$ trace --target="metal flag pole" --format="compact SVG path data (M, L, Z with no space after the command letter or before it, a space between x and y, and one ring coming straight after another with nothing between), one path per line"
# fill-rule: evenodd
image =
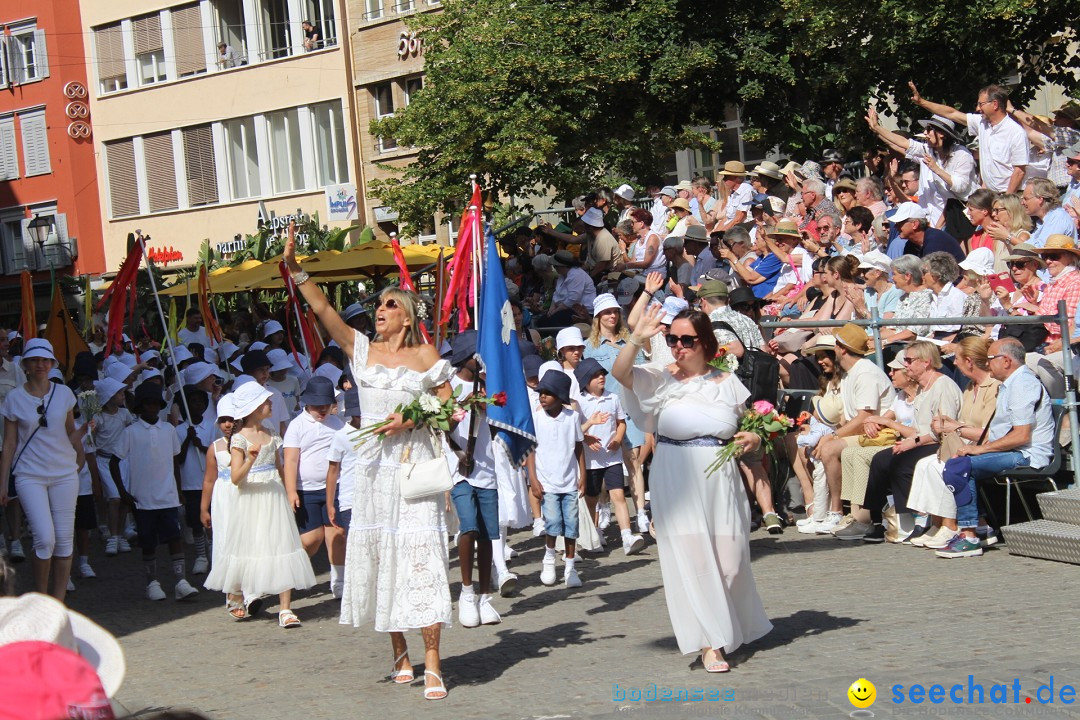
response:
M479 207L470 204L469 209L473 219L472 228L473 233L471 238L472 248L472 290L474 330L479 331L480 312L478 306L480 297L479 292L480 274L482 266L480 255L481 250L479 241L480 231ZM477 186L476 180L477 174L470 174L470 189L471 193L475 191Z

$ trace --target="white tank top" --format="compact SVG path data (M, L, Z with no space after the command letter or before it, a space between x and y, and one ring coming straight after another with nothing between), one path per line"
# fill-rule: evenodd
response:
M655 233L650 232L644 239L640 239L635 243L634 254L634 258L635 262L639 262L645 259L648 242L651 237L660 237ZM658 243L657 252L651 265L645 269L646 272L650 271L659 270L665 267L666 259L661 248Z

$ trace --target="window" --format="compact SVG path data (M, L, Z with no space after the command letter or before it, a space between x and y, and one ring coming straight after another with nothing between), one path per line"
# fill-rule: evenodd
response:
M51 173L51 168L47 129L44 110L39 110L28 113L20 113L18 117L22 136L26 177Z
M171 17L176 57L175 58L177 77L187 77L207 72L206 58L200 9L198 5L190 5L182 8L176 8L171 11Z
M396 13L403 13L411 11L415 8L414 0L394 0L394 8Z
M335 9L336 0L305 0L304 5L306 12L304 19L310 21L319 36L318 47L328 47L336 45L338 36Z
M382 119L394 115L393 83L383 83L373 87L372 92L375 108L375 118ZM397 142L392 138L378 138L377 149L381 152L392 150L397 148Z
M108 183L109 187L111 207L113 217L121 217L140 214L140 207L137 184L134 145L133 140L129 139L105 144Z
M139 75L139 85L143 86L165 81L166 76L164 52L161 31L160 15L156 14L133 20L134 49Z
M365 0L365 12L363 16L365 20L375 20L381 18L383 13L383 0Z
M41 80L49 76L49 70L45 34L44 30L39 30L31 23L9 28L10 34L5 39L5 52L6 58L4 62L7 79L11 84L22 84Z
M347 161L345 142L345 126L341 103L331 102L312 106L311 111L314 134L314 145L318 183L323 186L347 182L348 178Z
M274 193L282 193L304 189L304 159L301 146L299 123L299 114L297 108L284 111L267 114L272 180Z
M7 50L7 38L0 31L0 88L6 88L11 82L9 70L9 62Z
M246 64L248 45L245 26L242 0L217 0L213 5L216 13L218 37L216 42L223 42L232 49L236 56L235 60L230 60L231 64L227 66L223 63L219 63L219 70Z
M153 135L148 135L143 138L144 157L150 213L179 209L176 181L175 165L171 132L166 132Z
M17 147L13 116L0 118L0 181L19 178L19 169L17 153Z
M3 270L5 274L12 274L20 272L26 268L26 249L23 231L23 224L28 221L21 212L17 214L8 215L0 219L0 242L2 242L2 250Z
M219 198L218 194L217 175L211 125L183 128L184 162L188 187L189 205L193 207L217 203Z
M258 196L261 192L254 118L250 117L223 122L228 154L229 177L232 197L238 199Z
M123 43L123 35L120 23L94 30L94 35L97 57L97 66L99 86L99 93L104 94L121 90L128 88L127 73Z
M405 105L410 105L415 96L423 87L423 77L408 78L404 83L405 95Z
M290 56L292 46L288 7L288 0L258 0L258 12L262 27L263 44L262 61Z

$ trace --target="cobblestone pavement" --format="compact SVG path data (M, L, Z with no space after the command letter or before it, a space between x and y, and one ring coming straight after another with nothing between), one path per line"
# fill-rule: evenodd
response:
M1001 545L976 559L946 560L907 546L873 546L799 535L791 528L778 538L757 530L752 537L753 567L764 604L776 627L769 636L736 652L730 675L708 675L693 656L680 656L670 631L655 545L628 559L620 549L578 564L585 587L574 591L539 584L541 541L522 531L510 538L522 555L510 564L523 578L519 597L495 601L504 623L475 629L453 628L443 633L443 664L450 697L439 703L422 700L422 682L401 688L385 679L392 663L389 641L368 629L354 630L337 624L337 605L328 592L325 558L316 564L321 584L293 603L304 627L290 632L277 628L274 615L239 624L227 618L219 595L204 590L194 603L143 600L139 554L93 558L98 580L79 580L69 603L115 632L126 649L128 672L118 700L140 718L167 707L196 709L218 720L293 718L472 718L691 717L840 718L851 714L846 688L861 676L876 684L879 700L870 710L878 717L1080 717L1059 701L1062 685L1080 685L1080 652L1075 615L1080 594L1080 567L1011 556ZM923 684L963 685L960 695L966 704L968 676L984 687L986 705L973 705L892 703L893 685ZM728 701L669 703L632 701L635 691L681 687L725 691ZM1055 704L1024 703L1053 678ZM994 683L1009 683L1008 705L989 705ZM410 638L418 666L423 658L419 635ZM21 566L20 579L24 590L29 568ZM1011 683L1016 678L1021 688L1015 702Z

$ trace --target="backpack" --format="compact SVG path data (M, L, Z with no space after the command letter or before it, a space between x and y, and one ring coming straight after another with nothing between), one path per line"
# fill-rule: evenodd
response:
M712 321L713 330L725 330L733 334L744 345L744 353L738 364L735 374L750 392L749 403L764 399L775 405L778 401L780 380L780 365L778 359L763 351L751 348L728 323L721 321Z

